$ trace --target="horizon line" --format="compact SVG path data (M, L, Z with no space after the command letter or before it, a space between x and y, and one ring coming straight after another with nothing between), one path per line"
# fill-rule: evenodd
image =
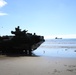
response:
M74 38L75 39L76 38L76 34L70 34L66 35L67 34L63 35L52 35L44 36L45 39L55 39L57 37L58 38L67 39Z

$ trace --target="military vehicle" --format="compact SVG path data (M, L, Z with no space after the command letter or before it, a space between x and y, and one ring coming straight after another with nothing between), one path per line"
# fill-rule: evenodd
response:
M32 55L32 51L37 49L45 40L44 41L44 36L36 35L36 33L32 34L33 33L28 33L27 30L21 30L19 26L15 28L15 31L11 31L12 36L11 34L11 36L5 35L7 36L0 36L0 53L6 53L4 54L9 53L13 53L11 54L18 53L24 53L30 55Z

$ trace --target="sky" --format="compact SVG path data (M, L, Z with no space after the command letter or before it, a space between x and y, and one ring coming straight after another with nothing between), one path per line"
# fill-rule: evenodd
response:
M5 35L9 35L11 34L11 30L15 30L14 28L18 26L21 26L19 27L23 30L25 29L29 31L27 32L34 33L34 31L37 35L41 35L48 39L51 38L59 37L66 38L76 38L76 0L0 0L0 34L1 36Z

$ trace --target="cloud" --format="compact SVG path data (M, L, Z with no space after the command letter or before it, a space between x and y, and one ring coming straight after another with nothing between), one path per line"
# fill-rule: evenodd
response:
M9 15L6 13L0 12L0 16Z
M6 1L2 0L0 0L0 8L6 5L8 3Z
M7 3L6 1L2 0L0 0L0 8L4 7ZM0 16L9 15L6 13L0 12Z

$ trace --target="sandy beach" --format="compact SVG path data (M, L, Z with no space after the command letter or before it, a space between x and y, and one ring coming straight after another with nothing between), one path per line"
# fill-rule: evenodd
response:
M70 58L56 57L42 57L30 56L32 57L28 56L24 56L14 57L9 57L0 55L0 75L76 75L76 58Z

